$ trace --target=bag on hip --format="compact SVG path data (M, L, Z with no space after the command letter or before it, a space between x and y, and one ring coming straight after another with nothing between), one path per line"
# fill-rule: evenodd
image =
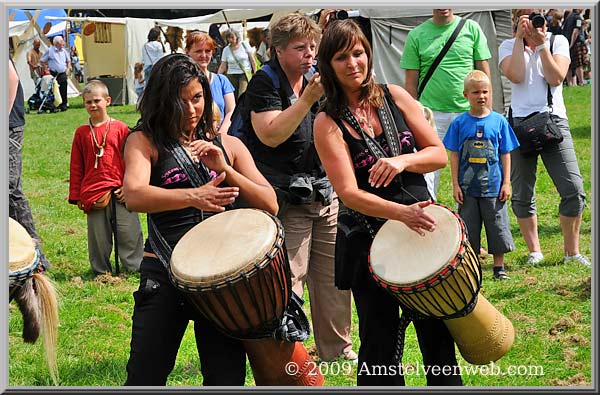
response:
M516 126L512 126L519 141L521 154L526 155L533 155L538 153L549 147L554 146L563 141L563 136L559 127L553 120L549 112L535 112L522 119Z
M112 191L108 191L105 195L102 196L92 204L92 210L98 210L103 209L108 206L111 200L112 195Z

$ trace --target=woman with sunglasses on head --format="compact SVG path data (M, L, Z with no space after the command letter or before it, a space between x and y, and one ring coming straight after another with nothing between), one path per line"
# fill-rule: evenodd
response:
M226 134L231 122L231 118L236 104L235 97L235 88L226 76L221 74L213 73L208 70L216 45L213 39L206 33L198 31L192 31L187 34L185 50L186 54L192 57L209 81L213 101L219 108L222 118L220 125L217 131L218 134Z
M441 141L424 116L418 104L407 91L396 85L376 85L372 71L372 52L368 41L358 25L351 20L336 20L330 22L324 33L318 50L321 79L325 91L326 101L316 119L314 129L315 145L327 174L345 208L340 210L336 248L336 285L341 289L351 289L358 310L360 343L357 385L405 385L402 369L391 370L402 363L404 335L398 300L376 284L368 269L368 256L372 240L368 227L375 233L387 219L400 221L419 234L436 231L436 219L423 209L431 203L423 174L445 167L447 156ZM452 337L442 320L425 318L413 320L425 366L440 370L438 375L428 371L427 385L462 385ZM378 365L388 367L387 374L372 374ZM382 148L377 156L368 143L374 141ZM355 221L359 215L364 221ZM402 182L397 181L401 173Z

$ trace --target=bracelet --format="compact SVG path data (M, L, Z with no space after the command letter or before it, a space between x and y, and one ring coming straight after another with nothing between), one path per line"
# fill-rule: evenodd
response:
M536 46L535 48L536 52L540 53L543 49L547 48L547 44L544 42L545 43Z

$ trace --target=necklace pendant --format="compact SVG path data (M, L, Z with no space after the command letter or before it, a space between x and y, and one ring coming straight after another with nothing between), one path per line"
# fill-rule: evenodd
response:
M104 154L104 147L99 147L99 151L96 155L97 158L99 158L103 156Z
M97 169L99 158L100 157L96 154L94 166L95 169Z

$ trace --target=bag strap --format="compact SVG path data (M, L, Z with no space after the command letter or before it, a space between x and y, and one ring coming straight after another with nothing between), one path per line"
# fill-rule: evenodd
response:
M466 18L461 18L452 34L430 67L426 75L420 85L418 91L418 97L420 97L425 87L438 65L439 65L458 35L463 26L466 22Z
M166 150L172 153L178 165L187 176L193 187L198 187L205 184L210 178L208 168L200 161L197 165L193 163L191 159L179 141L170 138L165 145ZM148 240L153 251L157 256L165 268L169 267L170 258L172 253L172 249L167 242L152 219L152 213L147 213L148 233ZM202 218L204 217L204 213L200 209Z
M552 113L552 109L553 103L551 90L550 86L546 81L547 89L547 102L548 106L550 109L550 113ZM553 47L555 36L554 34L551 34L550 39L550 44L549 49L552 56L553 53ZM512 125L513 120L512 113L512 106L510 106L509 109L508 119L511 125Z
M243 66L240 61L235 54L235 52L232 48L230 44L229 46L232 56L238 65L240 69L241 69L244 73L246 69Z

